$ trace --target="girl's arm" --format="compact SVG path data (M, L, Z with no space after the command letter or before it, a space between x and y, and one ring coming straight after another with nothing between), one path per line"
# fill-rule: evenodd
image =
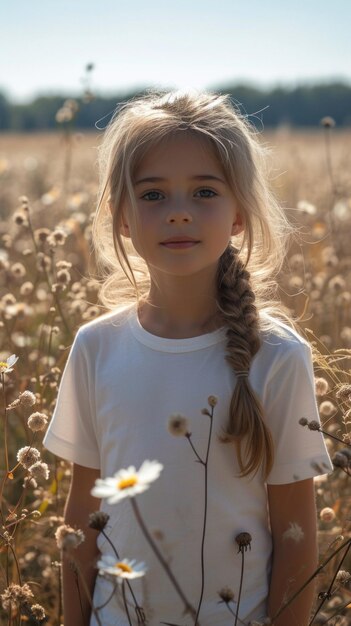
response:
M269 595L268 613L271 618L275 615L283 604L298 590L317 568L318 562L317 533L317 522L313 478L289 484L279 485L268 485L268 494L269 510L273 543L273 555L272 572ZM314 580L307 587L282 613L274 622L274 626L308 626L315 591Z
M96 543L98 532L88 528L89 514L99 509L100 500L94 497L90 493L96 479L100 477L100 470L93 469L73 464L72 482L65 509L65 523L73 527L83 530L86 539L78 548L73 550L68 556L72 555L79 565L80 570L84 577L88 589L92 598L97 573L96 566L96 560L99 554ZM89 626L91 607L88 597L79 575L79 593L77 587L76 578L68 559L63 553L62 565L64 620L65 626Z

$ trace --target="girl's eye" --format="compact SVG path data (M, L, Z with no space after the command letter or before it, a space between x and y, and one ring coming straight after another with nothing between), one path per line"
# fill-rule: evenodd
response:
M204 189L200 189L197 193L196 191L196 196L197 194L202 198L211 198L217 195L213 190L206 188L202 188Z
M142 195L142 199L148 201L155 201L159 200L163 198L163 194L157 191L150 191Z

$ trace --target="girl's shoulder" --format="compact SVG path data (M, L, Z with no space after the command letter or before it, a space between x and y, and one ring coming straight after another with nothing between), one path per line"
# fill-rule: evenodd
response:
M113 310L103 314L97 318L82 325L77 332L77 339L86 343L98 338L100 339L104 337L108 340L111 332L113 332L114 337L116 337L116 332L124 328L126 323L130 317L135 311L135 303L121 306Z
M262 344L266 350L272 349L277 354L285 355L290 354L293 352L311 352L311 347L308 341L291 325L267 313L263 313L260 317L261 323L261 336Z

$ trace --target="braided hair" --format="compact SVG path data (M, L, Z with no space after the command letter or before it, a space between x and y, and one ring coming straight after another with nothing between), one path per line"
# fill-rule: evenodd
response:
M237 380L231 400L227 426L221 438L225 442L234 442L236 446L241 475L245 476L251 473L256 473L262 463L264 475L268 475L273 463L273 443L271 434L264 420L262 404L250 384L248 377L251 363L261 344L259 332L259 318L257 309L255 305L255 296L250 284L250 275L240 257L237 249L230 244L220 258L217 274L217 304L220 316L227 329L227 352L226 359L235 373ZM245 461L243 455L243 442L245 442Z

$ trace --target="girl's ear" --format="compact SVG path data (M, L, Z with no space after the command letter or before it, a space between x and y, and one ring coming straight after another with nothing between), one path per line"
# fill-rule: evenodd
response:
M125 214L125 210L123 208L122 210L121 221L120 230L120 234L124 236L125 237L130 238L130 231L128 222Z
M232 230L232 236L240 234L244 229L244 226L242 218L240 214L238 213L236 216L234 223L233 221Z

